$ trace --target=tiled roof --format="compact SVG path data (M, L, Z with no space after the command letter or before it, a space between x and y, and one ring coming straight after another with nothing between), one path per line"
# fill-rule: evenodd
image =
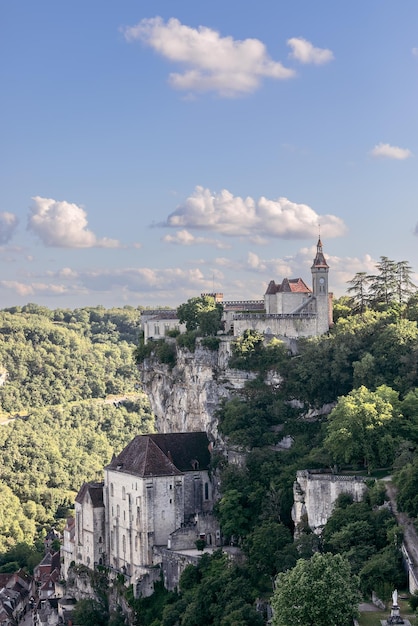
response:
M210 461L209 441L205 432L191 432L187 433L176 433L141 435L134 438L119 455L114 458L106 468L143 477L150 476L171 476L180 475L184 472L208 468Z
M266 291L266 295L270 295L278 293L311 293L311 289L305 283L302 278L298 278L290 279L284 278L281 284L276 284L274 280L271 280L268 286Z

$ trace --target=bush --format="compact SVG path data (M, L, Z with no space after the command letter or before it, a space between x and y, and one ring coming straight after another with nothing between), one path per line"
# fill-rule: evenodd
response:
M177 338L177 346L185 348L192 352L196 351L195 350L196 344L196 339L199 334L195 331L187 331L186 333L180 334Z
M213 336L207 336L209 337L204 337L201 341L201 345L209 350L213 351L217 351L219 347L220 341L221 340L217 337Z

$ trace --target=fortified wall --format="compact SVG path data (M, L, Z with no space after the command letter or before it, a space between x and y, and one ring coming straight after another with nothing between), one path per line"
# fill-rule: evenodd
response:
M308 470L302 470L297 472L293 488L294 502L292 510L292 518L294 522L296 535L300 526L307 523L310 529L319 535L333 511L338 496L342 494L350 494L355 502L361 501L367 489L365 481L362 477L354 476L348 476L320 473Z

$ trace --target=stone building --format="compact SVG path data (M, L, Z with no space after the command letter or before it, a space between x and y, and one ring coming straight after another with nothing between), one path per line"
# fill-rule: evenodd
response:
M256 330L266 335L272 335L282 338L296 339L302 337L318 336L327 332L332 324L332 295L329 291L328 279L329 267L324 255L321 239L318 239L316 254L311 267L312 289L301 278L283 279L280 284L271 279L264 296L264 310L256 312L248 311L240 312L234 312L228 323L234 336L239 336L247 329Z
M214 491L209 472L211 456L211 445L206 433L201 432L140 435L134 438L104 469L104 483L88 483L83 485L76 499L75 523L68 521L64 536L66 540L64 555L64 576L68 578L68 570L72 560L77 565L82 564L92 569L97 565L104 564L113 571L124 575L126 582L145 595L152 592L152 583L158 576L164 558L162 550L195 549L196 539L204 539L209 548L221 545L219 526L212 514L214 499Z
M104 564L105 542L105 513L103 499L103 483L85 483L81 488L76 498L75 505L75 561L88 567L92 568L96 565Z
M201 294L213 296L215 301L223 303L223 321L225 333L237 337L247 330L256 330L266 335L271 335L290 340L305 337L318 336L327 332L332 324L332 295L329 291L328 279L329 267L324 255L322 241L318 238L316 254L311 267L312 288L308 286L302 278L284 278L279 284L271 279L262 300L239 300L233 301L223 300L223 293ZM141 316L141 324L144 334L145 344L150 339L161 339L173 328L185 333L185 325L179 323L175 310L156 310L154 311L144 311Z

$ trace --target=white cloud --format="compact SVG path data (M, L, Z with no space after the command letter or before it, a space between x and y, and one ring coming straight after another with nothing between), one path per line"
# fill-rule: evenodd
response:
M0 286L16 293L17 295L27 297L27 296L42 295L57 296L66 294L69 290L66 286L47 283L34 282L32 283L25 283L17 281L0 281Z
M18 220L17 216L9 212L0 212L0 245L5 244L9 242L13 236L18 225Z
M289 55L292 58L304 64L310 64L321 65L330 62L334 57L332 50L314 47L312 43L303 38L298 38L294 37L287 40L287 44L291 47L292 51Z
M394 159L399 160L403 160L408 158L412 156L412 152L408 149L395 146L385 143L379 143L371 150L370 154L374 157L380 157Z
M171 18L165 23L160 16L149 19L143 19L136 26L123 28L123 32L127 41L140 40L170 61L180 64L185 68L183 73L171 73L169 79L171 86L177 89L200 93L207 92L215 92L224 97L232 97L254 92L258 88L263 78L286 79L295 75L294 71L271 59L268 54L265 45L257 39L234 40L231 36L223 37L216 31L206 27L200 26L196 29L185 25L175 18Z
M231 247L226 244L218 240L202 237L195 237L193 234L186 230L181 230L172 235L166 235L161 239L166 243L184 246L199 245L209 245L219 249L225 249Z
M33 202L28 222L28 229L34 232L47 247L81 248L100 247L112 248L119 247L119 241L106 238L97 238L93 232L87 229L87 215L84 209L74 203L39 197L32 197Z
M318 232L318 226L320 222L322 235L328 238L340 236L345 232L344 222L338 217L331 215L318 215L312 208L305 204L297 204L283 197L276 200L270 200L262 196L256 202L252 197L243 198L234 196L227 190L223 190L219 193L215 193L198 185L193 194L187 198L185 202L169 215L166 222L159 225L180 228L190 228L206 230L210 230L231 236L259 237L274 237L286 239L316 237Z

